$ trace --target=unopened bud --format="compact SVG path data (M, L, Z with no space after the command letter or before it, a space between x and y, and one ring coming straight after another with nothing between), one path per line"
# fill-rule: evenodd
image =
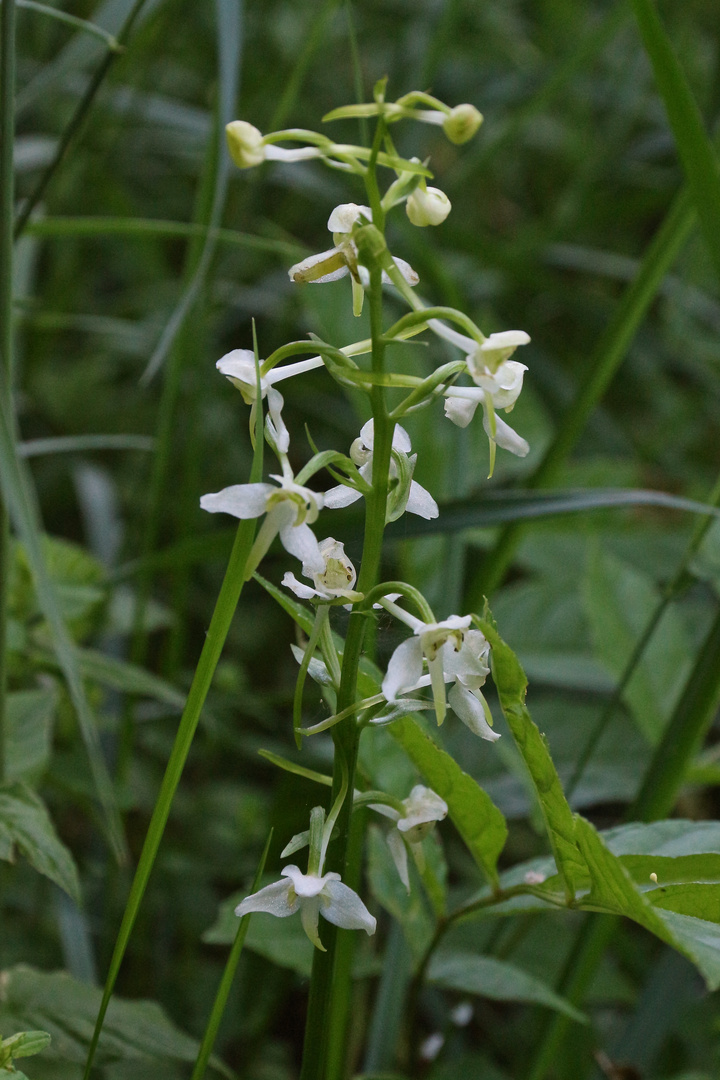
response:
M421 227L441 224L447 217L451 209L451 203L447 196L440 189L433 187L422 188L418 186L407 199L406 208L407 215L412 224Z
M226 126L227 143L232 160L241 170L259 165L264 161L266 156L262 133L250 123L238 120L230 123Z
M443 123L443 128L449 140L455 144L462 144L470 140L477 131L483 120L482 114L471 104L467 103L454 107Z

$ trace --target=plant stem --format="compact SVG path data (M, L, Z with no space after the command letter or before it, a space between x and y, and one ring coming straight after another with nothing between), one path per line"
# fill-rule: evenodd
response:
M335 986L334 980L338 935L336 928L331 925L322 931L327 952L315 950L306 1023L301 1080L323 1080L326 1074L326 1054L329 1043L343 1043L342 1035L349 1013L347 1002L351 987L349 965L343 965L342 979ZM370 392L374 425L372 491L367 495L363 551L357 589L367 594L379 581L394 422L389 419L383 386L373 385ZM340 760L347 761L349 793L338 818L338 838L331 847L331 869L346 877L353 786L359 739L359 731L355 717L351 715L332 730L336 750L331 803L336 798L341 786ZM367 618L365 613L354 611L350 616L343 657L341 680L337 703L338 713L354 704L357 691L357 676ZM379 265L371 267L368 293L372 346L372 372L381 375L384 370L382 271ZM368 170L367 186L375 226L382 228L383 219L375 175L375 164L385 126L380 122L377 128Z
M13 412L12 404L13 300L13 247L12 224L14 209L14 184L13 163L14 141L15 53L15 0L3 0L0 28L0 196L2 219L0 226L0 351L1 355L0 378L0 404L10 422ZM6 771L6 715L8 586L10 575L10 540L9 517L7 508L3 502L0 506L0 783L4 782Z

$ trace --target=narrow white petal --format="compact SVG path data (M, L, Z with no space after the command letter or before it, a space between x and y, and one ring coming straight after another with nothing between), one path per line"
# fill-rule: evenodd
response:
M496 415L495 419L496 425L496 434L495 441L501 447L520 457L525 457L529 451L529 445L526 440L520 436L505 422L500 417ZM484 415L483 423L486 432L490 437L490 430L487 415Z
M342 508L350 505L358 500L362 497L360 492L346 485L339 485L325 492L324 504L325 508Z
M278 917L286 917L295 913L300 905L297 899L291 904L289 900L289 894L291 887L291 881L283 880L271 884L244 899L235 909L235 914L241 917L252 912L265 912Z
M374 423L373 419L369 419L362 427L359 436L364 446L372 452L374 440Z
M248 519L255 518L264 513L268 497L278 490L274 485L263 483L233 485L219 492L202 495L200 502L201 508L211 513L224 512L241 519Z
M422 675L422 647L419 638L414 636L401 643L392 654L382 686L382 693L388 701L395 701L400 694L413 688Z
M271 387L267 389L268 412L266 423L269 434L279 453L287 454L289 447L289 433L282 417L282 409L285 401L279 391Z
M444 720L447 706L445 688L445 678L442 661L442 652L439 652L437 656L432 660L428 659L428 664L436 716L438 725L442 724Z
M453 328L435 319L428 320L428 326L439 336L455 345L460 349L467 354L474 352L478 347L478 343L471 338L458 332Z
M315 535L307 524L296 525L288 524L280 528L280 540L286 550L297 558L313 572L321 573L325 565Z
M289 163L321 157L322 155L320 148L311 146L294 148L286 148L270 144L264 144L265 159Z
M337 926L348 929L363 929L370 935L374 934L376 927L376 919L372 916L359 896L351 889L340 881L328 881L321 898L320 912L325 919Z
M410 892L410 887L407 852L406 845L397 829L392 829L387 836L387 843L399 876L408 893Z
M427 520L431 520L439 517L439 509L437 504L429 492L416 482L412 481L410 487L409 497L406 506L406 510Z
M322 951L326 951L318 935L318 918L321 905L321 899L319 895L310 899L303 900L300 905L302 926L306 934L314 946Z
M530 343L530 337L526 332L522 331L509 330L501 332L494 333L489 336L480 348L484 351L491 352L498 349L516 348Z
M290 572L286 572L282 580L281 584L295 593L299 598L308 599L319 595L315 589L302 583L296 578L294 574Z
M484 710L480 701L457 681L450 691L448 698L450 706L461 721L475 734L486 740L493 742L500 738L500 734L494 731L489 725L485 717Z

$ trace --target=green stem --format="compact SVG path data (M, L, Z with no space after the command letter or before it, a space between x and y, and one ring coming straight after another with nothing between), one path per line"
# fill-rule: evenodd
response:
M13 163L14 139L15 59L15 0L3 0L0 29L0 199L2 218L0 229L0 392L3 407L8 419L12 418L13 288L13 249L12 222L14 210L14 184ZM9 517L7 508L3 503L0 507L0 784L5 778L6 714L6 695L7 673L6 644L8 608L8 587L11 559Z
M232 552L188 697L152 816L114 949L84 1073L84 1080L89 1078L105 1015L164 831L173 798L182 774L204 703L232 621L245 579L245 567L254 540L255 520L240 521Z
M338 937L337 929L331 925L322 929L326 952L315 951L307 1013L301 1080L325 1080L327 1046L342 1044L349 1011L350 973L348 964L338 964L342 976L334 982ZM363 552L357 587L358 591L368 593L378 583L387 504L388 481L394 425L388 414L383 386L375 385L370 390L374 427L372 491L367 495ZM357 691L357 676L368 615L354 610L349 620L342 665L342 674L337 703L338 713L354 704ZM349 792L353 791L359 736L358 726L352 715L332 729L336 752L331 801L336 799L342 783L340 761L347 762ZM383 333L382 271L378 264L371 268L368 295L372 345L372 372L379 375L384 371L385 347ZM344 880L348 875L348 843L352 810L352 795L345 800L338 818L338 838L331 847L330 869L340 873ZM377 155L382 142L383 124L379 121L368 169L367 189L375 226L382 229L384 220L375 173ZM354 865L349 871L351 878L357 870Z
M42 174L35 188L25 202L17 218L14 233L16 239L21 235L33 211L43 197L48 186L62 163L73 140L83 123L107 74L120 52L120 47L125 43L146 0L136 0L114 43L101 62L61 136L54 156Z

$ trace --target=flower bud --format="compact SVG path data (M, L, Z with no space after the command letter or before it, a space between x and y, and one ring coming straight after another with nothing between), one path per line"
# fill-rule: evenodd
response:
M262 134L256 127L245 121L237 120L226 125L226 133L228 148L233 162L241 169L251 168L260 164L265 160L266 154Z
M451 209L451 203L447 196L440 189L433 187L422 188L418 186L407 199L406 208L407 215L412 224L421 227L441 224L447 217Z
M443 122L443 128L449 140L453 143L458 145L469 141L477 131L483 120L482 114L471 104L465 103L453 108Z

